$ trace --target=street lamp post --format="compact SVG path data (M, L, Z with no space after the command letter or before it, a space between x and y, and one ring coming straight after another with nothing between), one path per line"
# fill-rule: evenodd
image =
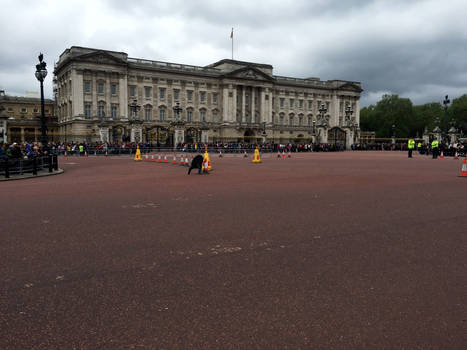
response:
M181 109L180 104L177 100L176 103L176 104L173 108L173 109L175 116L176 121L179 121L180 118L179 118L181 111L182 113L182 107Z
M41 142L43 147L44 153L48 152L48 143L46 123L45 116L44 97L43 86L43 81L47 75L46 62L43 61L43 55L41 52L39 56L38 55L39 62L36 66L36 70L35 75L37 79L40 83L41 97Z
M392 130L392 144L395 145L395 137L396 139L395 130L396 126L394 124L391 126Z
M142 124L142 120L139 119L137 114L138 112L141 108L140 104L139 106L136 99L134 99L132 103L129 105L131 114L130 123L132 126L132 131L134 134L134 141L131 142L135 142L138 143L142 140L139 139L139 133L137 133L135 129L134 124ZM138 130L140 130L139 127Z
M318 109L320 117L320 122L318 126L325 127L327 127L327 122L325 119L325 115L327 112L327 108L326 104L322 103ZM318 138L321 139L320 134L319 132L318 134Z

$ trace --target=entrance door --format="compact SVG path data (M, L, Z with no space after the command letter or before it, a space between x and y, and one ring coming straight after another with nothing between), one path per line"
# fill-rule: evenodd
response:
M346 141L346 134L344 130L338 127L333 127L335 128L330 129L328 133L328 143L335 146L340 146L344 149L345 149Z

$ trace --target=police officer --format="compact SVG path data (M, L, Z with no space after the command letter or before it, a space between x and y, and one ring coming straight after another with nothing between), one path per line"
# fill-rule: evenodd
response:
M437 159L438 154L438 150L439 144L436 138L435 137L431 144L432 151L433 157L433 159Z
M409 139L408 142L408 157L411 158L412 158L412 153L415 146L415 142L414 139Z
M417 148L419 152L419 154L423 154L422 149L422 143L419 141L417 145Z

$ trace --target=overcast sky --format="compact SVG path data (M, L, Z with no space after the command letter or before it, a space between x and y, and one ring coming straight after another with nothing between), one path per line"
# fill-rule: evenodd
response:
M52 69L60 54L72 45L127 52L130 57L204 66L231 56L230 31L234 27L234 59L273 65L275 75L305 78L318 76L322 80L338 79L362 82L362 106L376 103L384 93L394 93L411 99L414 104L440 102L447 93L451 99L467 93L467 5L464 0L429 1L421 0L238 0L231 1L219 0L78 0L56 1L0 0L0 89L11 95L25 95L27 91L39 91L39 84L34 76L38 53L42 51L49 70L45 85L45 97L52 97Z

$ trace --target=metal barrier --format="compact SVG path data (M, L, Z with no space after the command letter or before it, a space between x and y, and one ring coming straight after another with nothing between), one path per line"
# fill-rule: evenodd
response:
M41 156L29 158L12 158L6 157L0 160L0 175L6 178L10 178L11 175L22 175L26 173L32 173L32 175L37 175L41 171L48 171L50 174L54 171L58 171L58 158L56 154L52 154L54 155Z
M88 147L85 151L87 153L81 153L77 150L73 151L66 151L66 156L84 157L85 155L92 156L133 156L136 152L136 147L129 148L109 147L107 149L101 148ZM206 148L199 148L197 149L189 148L157 147L141 147L140 150L142 154L149 153L149 154L154 153L154 154L161 153L204 153ZM254 153L255 147L251 148L215 147L208 147L207 149L209 153L218 153L221 151L225 154L244 154L245 150L248 153ZM260 149L260 152L265 153L273 153L278 151L269 148ZM65 150L61 149L58 155L65 156Z

